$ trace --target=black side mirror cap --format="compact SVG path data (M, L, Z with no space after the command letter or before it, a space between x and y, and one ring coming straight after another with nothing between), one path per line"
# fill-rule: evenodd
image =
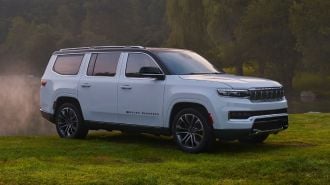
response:
M142 77L145 77L154 78L158 80L165 80L165 75L161 73L163 72L157 67L142 67L139 72Z
M154 78L158 80L165 80L165 75L163 74L140 74L141 77Z
M162 74L161 70L157 67L142 67L139 72L141 74Z

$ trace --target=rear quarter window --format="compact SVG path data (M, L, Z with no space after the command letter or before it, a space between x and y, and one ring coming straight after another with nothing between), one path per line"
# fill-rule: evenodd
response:
M57 56L53 69L56 73L63 75L77 75L79 71L84 55L82 54L80 55L61 55Z

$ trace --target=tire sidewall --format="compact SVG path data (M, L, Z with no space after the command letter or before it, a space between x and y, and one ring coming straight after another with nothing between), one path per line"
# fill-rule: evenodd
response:
M211 126L208 124L206 116L200 110L192 108L187 108L183 109L176 114L173 120L172 127L172 134L175 141L178 147L182 150L186 152L193 153L198 153L204 151L209 148L209 147L212 142L213 137L213 131L212 126ZM178 119L184 114L192 114L198 117L201 121L203 125L204 131L204 136L202 141L198 147L192 148L184 147L178 140L176 134L176 125L178 121Z
M80 111L74 104L68 103L63 103L57 110L55 116L55 120L56 128L58 135L62 138L82 138L86 136L88 131L84 126L83 123L83 119ZM78 122L77 131L73 134L71 136L67 136L63 135L59 128L58 122L58 118L60 111L64 109L65 108L70 108L75 111L76 116L77 114Z

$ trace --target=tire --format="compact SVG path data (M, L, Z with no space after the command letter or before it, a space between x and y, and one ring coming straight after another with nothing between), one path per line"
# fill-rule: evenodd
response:
M185 152L192 153L198 153L212 148L214 141L213 130L212 126L208 124L206 115L201 111L197 109L191 108L185 108L175 115L172 125L172 133L176 143L181 150Z
M250 136L248 137L239 139L240 142L243 143L257 144L260 143L258 144L262 143L268 138L269 134L262 134L258 135Z
M83 118L81 112L77 107L76 105L69 103L63 103L56 111L55 118L55 122L58 135L62 138L81 139L86 137L88 133L88 128L84 125L83 120Z

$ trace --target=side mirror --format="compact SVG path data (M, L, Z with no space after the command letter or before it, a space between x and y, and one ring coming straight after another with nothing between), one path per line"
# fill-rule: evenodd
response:
M165 80L165 75L161 73L163 72L157 67L142 67L139 72L141 76L141 77L145 77L154 78L158 80Z

